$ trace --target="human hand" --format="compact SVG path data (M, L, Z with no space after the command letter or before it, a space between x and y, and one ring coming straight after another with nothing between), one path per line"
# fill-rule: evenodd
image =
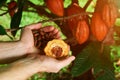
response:
M32 31L37 30L39 30L41 28L42 24L40 23L36 23L38 24L34 24L26 26L22 31L20 42L25 46L27 50L26 53L38 53L41 51L35 47L38 47L34 45L34 37ZM45 27L41 29L45 32L50 32L54 34L55 38L60 38L60 31L59 33L58 29L57 29L52 26L48 26L50 27Z
M41 72L49 72L56 73L62 68L70 64L75 58L74 56L68 57L67 58L63 60L59 60L46 56L41 56L37 54L32 54L27 57L16 61L10 64L9 65L8 67L4 67L3 70L1 67L0 76L1 80L26 80L31 76L36 73ZM6 76L7 74L7 78Z
M34 39L35 46L39 49L42 50L44 49L48 42L54 39L60 39L60 31L52 26L46 26L48 27L44 27L40 29L37 31L33 31Z
M39 72L50 72L55 73L59 72L62 68L70 64L75 58L76 57L72 56L66 58L62 60L58 60L54 58L46 56L39 56L40 63L39 66Z

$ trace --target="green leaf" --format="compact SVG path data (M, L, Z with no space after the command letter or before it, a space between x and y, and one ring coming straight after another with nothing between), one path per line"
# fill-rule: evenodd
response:
M2 7L2 5L8 0L0 0L0 7Z
M115 77L114 71L113 64L111 61L110 56L110 51L109 47L104 47L104 48L103 52L98 54L93 66L94 68L94 72L93 72L96 79L97 80L116 80Z
M10 29L18 28L19 28L19 27L21 20L22 16L23 8L25 1L26 0L19 0L18 3L18 10L14 15L11 21L10 27L12 28ZM17 31L13 31L12 34L14 36L15 36Z
M94 61L95 58L98 51L97 50L99 49L99 45L101 44L97 43L90 43L86 48L82 50L78 56L77 56L73 67L71 72L73 76L78 76L89 70L91 68L92 68Z
M7 33L3 26L1 24L0 26L0 35L7 35Z

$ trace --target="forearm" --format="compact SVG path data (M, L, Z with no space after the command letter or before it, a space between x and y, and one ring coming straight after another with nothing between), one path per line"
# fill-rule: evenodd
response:
M0 62L1 64L4 60L5 63L6 59L8 61L10 59L14 58L25 55L27 53L27 49L24 45L23 47L23 44L18 41L16 42L4 42L0 43Z
M39 58L31 57L33 58L28 58L17 61L11 64L7 67L3 69L1 69L0 74L0 80L25 80L31 76L39 71L40 63L38 59Z
M70 61L72 61L76 58L73 56L69 57L64 60L57 60L53 58L46 56L36 55L32 55L24 59L22 59L11 64L7 67L3 68L5 69L0 69L0 80L25 80L34 74L38 72L51 72L56 73L62 68L66 66L72 62Z

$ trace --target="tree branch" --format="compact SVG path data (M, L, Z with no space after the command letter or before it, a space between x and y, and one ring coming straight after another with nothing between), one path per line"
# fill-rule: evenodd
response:
M72 5L74 3L78 4L78 0L72 0Z
M7 11L1 14L0 15L1 16L2 16L8 13L10 11Z
M54 15L53 14L49 14L46 10L45 12L45 8L47 7L43 6L36 5L29 1L27 1L27 4L35 9L36 9L36 10L39 16L40 14L40 16L43 15L49 17L54 17Z
M86 4L83 9L86 10L90 4L93 0L88 0Z
M88 15L93 13L87 12L83 12L81 13L72 15L64 17L56 18L50 18L50 19L37 22L38 23L42 23L54 21L60 21L69 19L75 17L83 15ZM7 29L5 30L9 32L10 31L14 31L24 28L25 26L21 27L12 29Z

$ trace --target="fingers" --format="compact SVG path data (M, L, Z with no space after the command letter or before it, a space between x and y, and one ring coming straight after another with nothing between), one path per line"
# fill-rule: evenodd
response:
M26 28L28 28L32 30L37 30L41 28L42 24L40 23L34 23L36 24L32 24L25 27Z
M56 28L52 26L47 26L49 27L45 27L41 29L45 32L50 32L51 35L55 37L53 38L60 39L60 31Z
M42 28L44 32L50 32L54 30L55 28L52 26L48 26L50 27L46 27Z
M61 39L60 32L57 32L55 35L56 40L57 39Z
M58 66L60 67L58 68L62 68L68 65L74 60L75 60L75 57L73 56L69 57L67 59L60 61Z
M54 29L53 34L56 39L60 39L61 38L60 35L60 31L58 29Z

